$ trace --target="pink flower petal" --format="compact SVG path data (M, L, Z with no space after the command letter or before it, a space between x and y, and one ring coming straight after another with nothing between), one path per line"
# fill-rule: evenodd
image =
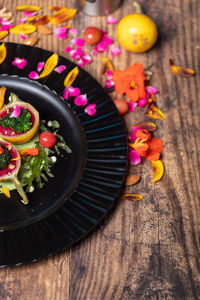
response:
M72 50L70 52L70 56L75 59L77 59L82 58L80 57L84 54L81 48L76 48L78 49Z
M136 133L138 130L142 130L142 128L137 126L132 126L134 127L131 127L129 136L129 140L133 142L137 139L136 134Z
M63 94L63 98L66 100L68 99L69 95L69 87L65 87Z
M78 30L76 28L72 27L70 28L69 28L68 32L74 36L76 36L78 34Z
M111 45L113 43L113 39L106 35L103 35L102 40L101 41L106 43L107 46Z
M69 86L68 88L69 96L71 96L75 97L79 95L80 95L80 89L78 88L74 88L73 86Z
M76 38L72 40L72 42L75 46L79 47L83 47L85 43L85 40L80 38Z
M3 25L1 26L0 31L6 31L13 27L15 25L11 24L7 24L9 25Z
M158 93L158 91L155 87L148 85L150 86L146 86L146 91L150 94L154 94Z
M19 19L18 22L19 23L23 24L26 23L26 22L28 18L21 18L23 19Z
M127 100L128 108L128 112L132 112L135 111L136 106L137 108L137 103L136 102L128 101Z
M97 56L99 52L96 47L95 47L92 52L93 57L94 56Z
M106 23L108 24L112 24L113 25L118 23L118 20L115 18L111 16L110 15L107 19Z
M57 37L61 39L65 39L67 36L67 27L63 26L64 27L58 27L54 29L54 33Z
M22 31L20 34L20 37L23 41L24 39L25 41L26 37L23 33Z
M112 70L108 70L106 71L106 76L107 76L107 78L109 79L108 77L112 77L113 76L113 71ZM111 78L110 78L111 79Z
M1 22L2 25L10 25L12 23L10 21L5 18L3 18ZM12 26L14 26L13 24Z
M106 80L105 87L109 89L110 88L114 86L114 81L112 80Z
M117 56L117 55L121 54L121 49L117 46L113 45L111 48L110 52L113 57Z
M93 116L96 112L96 104L90 104L85 108L84 112L85 110L85 114L86 113L91 116Z
M38 12L32 12L24 11L24 15L27 17L32 17L38 14L36 13Z
M144 98L145 99L139 99L141 100L137 101L138 106L140 107L144 107L148 102L148 100Z
M63 34L55 35L60 39L66 39L67 38L67 34L65 33L61 33Z
M81 58L80 58L77 63L78 66L82 67L86 65L87 63Z
M38 79L39 78L39 74L35 71L31 71L28 75L29 78L32 79Z
M85 63L88 64L92 62L92 60L91 56L86 53L84 53L81 58L82 58Z
M38 62L37 67L37 71L40 72L43 68L45 64L45 62Z
M141 161L141 159L139 155L136 150L131 150L128 154L128 158L131 163L135 165L138 165Z
M105 41L102 41L98 43L95 47L96 48L98 52L105 52L107 49L107 45Z
M69 46L68 46L63 50L66 52L71 52L71 51L73 48Z
M67 68L66 65L61 65L57 67L53 70L60 74Z
M26 66L27 62L27 60L22 58L15 57L14 61L12 61L12 65L13 65L21 69L22 69Z
M85 106L86 105L88 100L86 94L82 95L78 95L74 100L75 105L80 106Z
M10 116L12 119L14 117L15 118L19 116L21 112L20 107L19 105L16 105L11 115Z

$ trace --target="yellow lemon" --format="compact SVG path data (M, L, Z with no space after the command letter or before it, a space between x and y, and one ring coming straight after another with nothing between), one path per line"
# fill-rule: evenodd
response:
M133 13L122 18L118 25L117 30L117 37L119 42L126 50L141 53L139 52L144 52L152 48L156 41L158 36L158 31L156 25L152 19L147 16L143 14L137 13Z

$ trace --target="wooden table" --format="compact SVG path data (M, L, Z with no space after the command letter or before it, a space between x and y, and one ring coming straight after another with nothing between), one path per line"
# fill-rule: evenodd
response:
M118 201L114 208L93 233L73 247L64 252L35 263L0 270L0 299L26 299L31 300L46 299L94 300L173 299L200 299L200 263L199 259L200 251L200 153L199 137L200 133L200 108L198 86L199 82L200 46L200 2L193 0L153 0L140 2L145 12L155 20L159 29L159 39L155 47L150 51L144 54L129 53L123 49L121 55L113 59L114 68L124 69L134 62L142 62L145 68L150 68L154 73L151 83L159 89L158 105L166 115L166 121L156 121L158 129L154 136L163 138L165 146L162 157L165 167L165 175L160 182L153 184L152 179L152 171L150 163L146 161L137 167L131 166L130 173L141 175L142 179L137 185L126 188L126 192L144 194L144 199L136 203L123 200ZM106 17L89 17L80 12L72 23L79 31L79 36L83 28L90 25L97 26L108 31L109 35L116 39L116 27L112 25L106 25ZM59 0L29 0L25 1L15 0L1 0L2 5L16 14L15 5L26 4L43 5L43 11L47 13L47 5L70 6L75 1ZM69 57L64 49L69 41L59 40L52 36L40 35L40 39L36 46L56 52L65 57ZM184 78L173 75L169 68L168 58L173 58L174 62L179 65L195 69L197 76L190 78ZM105 79L100 73L101 60L101 54L90 64L84 68L103 84ZM124 118L127 127L139 121L148 120L144 116L144 109L138 109L137 111L127 114ZM132 0L126 2L112 15L120 18L133 11ZM22 43L18 36L10 35L3 40Z

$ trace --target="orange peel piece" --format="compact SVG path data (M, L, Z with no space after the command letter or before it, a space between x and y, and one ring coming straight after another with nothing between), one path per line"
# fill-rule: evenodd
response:
M157 160L155 161L151 161L153 167L153 171L154 175L153 182L157 182L158 181L163 177L164 171L164 166L161 160Z
M79 73L79 69L77 66L71 70L67 75L64 81L64 86L71 86L72 84L75 80Z
M3 108L5 96L6 89L3 85L1 88L0 86L0 110Z
M143 195L138 194L134 194L130 193L128 194L124 194L122 197L122 199L131 201L136 202L140 201L141 199L142 201Z
M4 43L3 42L0 46L0 64L3 63L3 62L5 59L7 55L7 51L6 47Z
M77 10L75 9L71 9L64 7L62 7L62 8L54 13L53 17L50 18L50 22L54 25L58 25L66 21L73 19L75 17Z
M38 11L42 8L41 7L34 5L20 5L22 6L18 6L17 5L16 10L18 10L29 12L33 12Z
M171 70L173 74L179 75L183 77L191 77L195 75L195 71L193 69L185 68L178 66L174 65L173 61L170 59L169 58L169 62Z
M29 34L35 32L37 28L35 25L29 24L19 24L21 25L17 25L11 28L10 29L10 33L17 34L18 34L18 35L22 33L25 34Z
M10 192L8 188L9 187L3 186L1 189L2 193L8 198L10 198Z
M40 74L40 78L43 78L49 75L54 69L57 65L58 64L58 60L59 58L57 53L56 52L50 56L47 60L44 66L42 73Z

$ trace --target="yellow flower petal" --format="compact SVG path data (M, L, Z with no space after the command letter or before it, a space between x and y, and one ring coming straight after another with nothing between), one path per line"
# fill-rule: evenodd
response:
M29 24L19 24L21 25L17 25L11 28L10 29L10 33L17 34L23 33L24 34L29 34L35 32L37 28L35 25Z
M54 13L53 17L50 18L50 22L55 25L57 25L69 20L73 19L75 17L77 10L75 9L71 9L64 7L62 7L62 8Z
M8 188L9 187L4 186L4 188L3 186L1 190L2 192L6 197L10 198L10 192Z
M4 37L8 35L8 31L1 31L0 34L0 40L4 38Z
M75 80L78 75L79 71L79 69L77 66L71 70L66 77L64 81L64 86L71 86L72 84Z
M0 46L0 64L4 61L7 55L7 51L4 43L3 42Z
M164 120L165 118L165 116L163 112L159 109L158 108L157 106L153 104L152 106L151 104L151 109L147 111L146 115L151 118L155 119Z
M142 201L143 195L137 194L126 194L122 196L122 199L131 201L136 202L140 201L141 199Z
M102 61L104 62L101 67L101 74L106 75L107 70L109 70L113 71L114 69L114 68L111 61L106 57L102 57Z
M41 8L41 7L33 5L20 5L22 6L17 6L16 9L19 10L29 12L39 11Z
M154 175L153 182L157 182L158 181L163 177L164 171L164 166L161 160L156 160L158 161L151 161L153 167L153 171Z
M44 66L44 68L41 74L40 73L40 78L42 78L48 76L54 69L57 65L58 64L58 60L59 58L57 53L55 53L51 55L47 60Z
M175 66L172 60L170 58L169 62L172 73L179 75L183 77L190 77L194 76L195 72L194 70L188 68L184 68L179 66Z
M5 95L6 89L3 85L1 88L0 86L0 110L3 108L4 104Z

